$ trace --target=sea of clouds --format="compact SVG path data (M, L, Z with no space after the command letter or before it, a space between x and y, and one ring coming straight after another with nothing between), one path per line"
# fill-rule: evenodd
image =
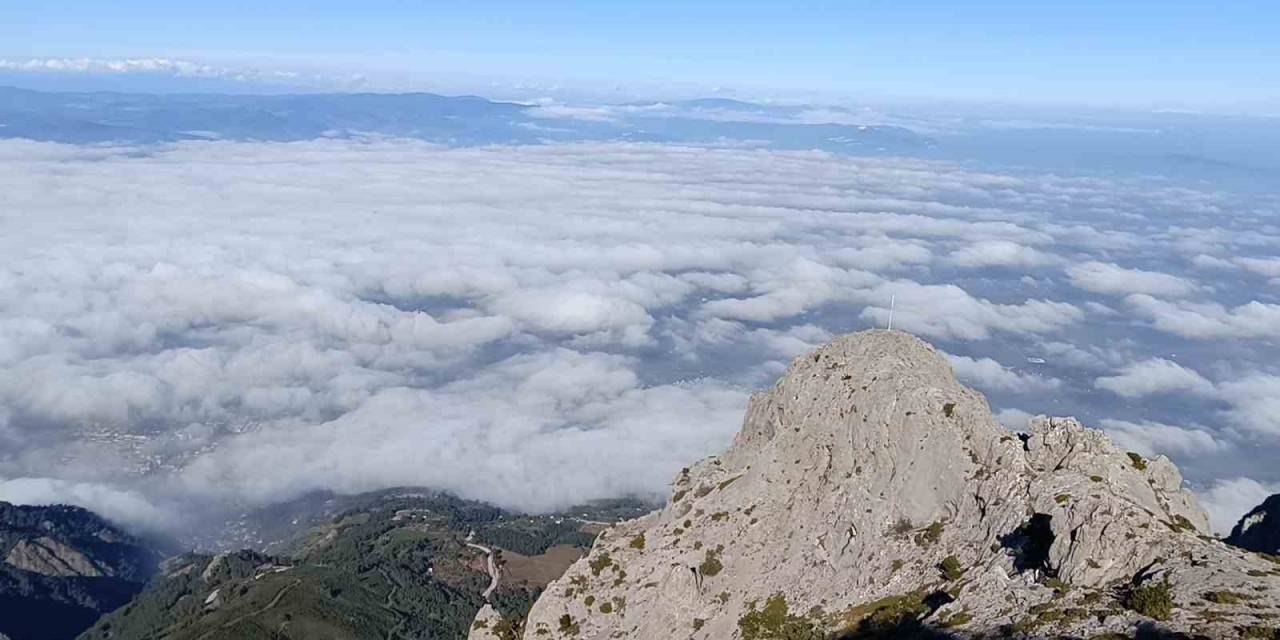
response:
M28 502L69 501L143 527L177 529L198 513L265 504L317 489L352 491L420 484L518 509L551 510L593 498L659 494L679 467L726 446L738 427L750 392L769 385L791 359L838 333L884 325L895 297L895 325L947 350L961 379L988 394L1001 420L1015 429L1033 414L1077 415L1137 452L1172 456L1206 502L1220 530L1280 485L1280 248L1277 198L1159 180L985 170L955 163L752 148L599 143L447 148L414 141L203 142L154 147L71 146L10 140L0 146L0 499Z

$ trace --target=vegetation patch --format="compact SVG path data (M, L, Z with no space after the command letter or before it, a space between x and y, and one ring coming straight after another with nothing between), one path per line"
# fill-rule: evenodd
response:
M944 628L953 628L962 626L972 621L973 617L966 609L949 616L939 624Z
M1204 594L1204 599L1215 604L1232 605L1244 604L1247 601L1257 599L1254 597L1230 591L1211 591Z
M1043 626L1061 626L1073 624L1088 618L1089 613L1081 608L1072 608L1058 609L1051 602L1033 606L1029 609L1030 617L1015 625L1018 630L1025 633Z
M644 550L646 545L644 533L640 533L632 539L629 543L629 547L633 549L640 550Z
M1241 637L1252 640L1280 640L1280 628L1256 626L1247 627L1241 630Z
M1103 481L1103 477L1096 475L1092 475L1088 478L1094 483L1101 482Z
M921 546L930 546L939 541L944 531L944 524L940 521L936 521L924 529L915 539L916 543Z
M1049 587L1055 591L1056 596L1061 597L1070 592L1071 586L1064 581L1058 578L1051 578L1045 581L1045 585Z
M1063 504L1070 501L1071 497L1069 494L1060 494L1056 495L1054 499L1057 504Z
M956 556L950 555L945 558L938 566L944 578L949 581L954 581L959 579L964 575L964 570L960 562Z
M842 629L837 637L851 636L856 634L870 636L878 633L890 633L900 629L928 613L931 609L927 602L928 594L924 591L916 591L899 595L886 597L876 601L852 607L841 616Z
M808 617L796 616L791 614L784 596L780 593L772 596L767 600L763 609L759 610L753 605L747 613L739 619L738 624L743 640L824 640L825 634L819 626Z
M1136 586L1129 594L1125 603L1128 608L1142 615L1161 621L1169 619L1174 608L1171 587L1167 578L1158 583Z
M519 640L519 635L520 629L518 624L509 620L503 619L496 623L493 628L493 634L497 636L500 640Z
M719 546L714 550L707 550L704 560L699 566L699 570L700 574L706 577L713 577L719 574L723 569L723 565L719 558L719 554L723 550L723 546Z
M594 576L599 576L605 569L614 565L613 560L607 552L604 552L589 562L589 566Z
M723 490L729 486L734 482L742 476L734 476L719 483L717 486L718 490Z
M1132 467L1139 471L1143 471L1147 469L1147 464L1144 458L1140 454L1133 452L1128 452L1127 454L1131 462Z
M563 635L575 636L580 633L580 627L567 612L559 618L559 630Z
M904 538L911 534L915 527L913 523L908 518L901 518L890 527L890 531L895 537Z
M1196 529L1194 525L1185 517L1181 515L1175 515L1172 522L1168 524L1173 531L1187 531L1194 532Z

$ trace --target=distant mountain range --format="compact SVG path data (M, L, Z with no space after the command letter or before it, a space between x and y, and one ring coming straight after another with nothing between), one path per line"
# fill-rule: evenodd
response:
M68 506L18 506L0 501L0 613L0 636L16 640L47 640L73 637L105 614L125 604L142 589L156 571L163 554L156 544L131 536L87 510Z
M246 514L201 543L215 542L223 551L176 553L171 544L134 538L85 509L66 506L16 506L0 502L0 640L187 638L239 640L254 638L464 638L477 612L486 601L508 618L521 619L543 587L586 551L603 524L645 513L651 506L625 499L576 507L562 514L535 516L517 514L424 488L396 488L354 495L320 492ZM487 599L485 593L491 579L485 551L491 551L501 578Z
M302 94L280 95L166 94L96 92L86 93L43 92L0 86L0 138L17 138L66 143L119 143L142 144L202 140L298 141L321 138L400 137L453 145L611 140L700 143L749 140L778 148L808 148L871 153L899 153L927 148L929 140L903 127L810 123L791 119L795 110L727 100L698 100L668 104L618 106L603 117L580 118L551 113L538 106L493 101L473 96L445 96L427 93Z

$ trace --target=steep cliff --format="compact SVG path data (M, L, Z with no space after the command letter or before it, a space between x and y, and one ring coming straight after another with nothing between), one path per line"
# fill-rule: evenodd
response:
M1226 540L1229 544L1253 551L1271 554L1280 554L1280 493L1271 496L1244 516L1233 528Z

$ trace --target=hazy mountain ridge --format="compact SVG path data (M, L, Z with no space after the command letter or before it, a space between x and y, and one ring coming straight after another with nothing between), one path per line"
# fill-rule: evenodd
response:
M594 540L595 520L644 511L637 503L618 501L574 508L573 515L520 515L427 489L397 488L354 495L315 494L249 514L240 521L249 533L294 534L284 539L259 538L259 549L184 554L165 561L162 574L132 602L105 617L80 637L87 639L176 638L462 638L482 604L490 577L482 547L494 549L502 577L489 601L508 617L521 619L544 584L558 574Z
M0 138L18 138L67 143L161 143L198 140L300 141L321 138L372 137L410 138L461 146L501 143L527 144L553 141L614 140L653 142L708 143L749 140L779 148L854 149L870 153L925 149L928 139L903 127L774 121L724 121L699 115L709 107L724 108L720 101L691 101L682 112L631 117L624 113L604 119L547 116L539 106L494 101L474 96L446 96L428 93L330 93L267 95L113 93L109 92L60 93L0 87ZM771 109L760 113L784 115L788 112Z

